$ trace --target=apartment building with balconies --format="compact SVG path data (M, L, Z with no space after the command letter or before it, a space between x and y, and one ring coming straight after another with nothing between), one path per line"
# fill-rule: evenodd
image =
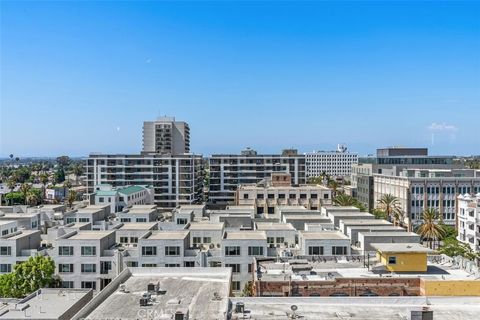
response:
M180 205L196 204L202 201L203 183L202 156L191 154L180 154L176 155L162 154L120 155L110 155L92 154L86 161L86 174L87 192L92 193L96 191L95 186L103 184L109 184L117 188L121 188L134 185L148 185L153 187L153 203L159 207L174 208Z
M209 159L210 176L209 195L209 201L213 204L234 204L236 191L239 185L254 184L271 177L273 173L285 173L290 174L291 185L296 186L301 185L306 183L305 170L305 156L297 153L296 150L285 150L280 154L259 154L254 150L248 148L239 154L214 154Z
M190 152L190 129L188 123L181 121L176 121L174 117L167 117L165 116L153 121L145 121L143 125L143 148L142 153L173 154L182 154Z

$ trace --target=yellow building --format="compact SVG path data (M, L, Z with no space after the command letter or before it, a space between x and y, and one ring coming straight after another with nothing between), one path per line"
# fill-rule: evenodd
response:
M375 248L377 252L377 258L385 267L388 271L395 272L427 272L427 254L435 251L425 247L417 243L378 243L376 244L371 244L373 248Z

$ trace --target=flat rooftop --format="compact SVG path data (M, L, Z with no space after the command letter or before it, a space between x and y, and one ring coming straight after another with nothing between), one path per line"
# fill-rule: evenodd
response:
M189 310L189 319L224 319L228 309L231 272L230 268L131 268L131 275L124 283L127 293L116 291L110 295L90 314L85 318L94 320L113 319L135 320L140 319L172 319L177 310ZM149 283L159 284L161 290L165 290L164 294L152 295L156 299L145 307L141 307L139 303L143 293L147 292L147 287Z
M393 226L393 224L392 223L385 220L379 219L341 219L341 222L346 226L367 226L372 225L370 226L379 225L389 225Z
M90 230L86 231L87 230L83 231L80 231L76 234L68 238L68 240L99 240L104 238L115 232L115 231L112 230L108 231Z
M323 231L317 232L303 231L299 231L300 234L302 238L309 240L328 240L332 239L333 240L337 239L342 240L350 240L347 236L342 233L338 231Z
M313 220L324 220L327 222L331 222L331 220L327 217L323 215L317 214L285 214L282 216L286 219L291 220L306 220L304 219Z
M413 232L406 232L408 231L402 232L383 231L377 232L370 232L366 231L368 232L359 232L365 236L372 237L404 237L408 236L415 237L419 237L421 236Z
M244 303L245 308L252 319L273 320L287 320L292 313L291 305L297 306L296 314L305 320L330 320L334 319L383 320L403 320L410 319L411 310L421 310L424 306L433 311L433 319L438 320L477 320L480 313L480 298L474 297L351 297L259 297L252 298L248 297L231 297L233 307L238 302Z
M263 231L272 230L296 230L290 223L286 223L268 222L256 222L257 230L265 230Z
M464 270L447 263L428 262L427 271L423 272L398 272L392 273L386 270L384 265L379 262L375 256L370 255L370 270L364 266L364 256L356 255L358 256L339 256L335 257L329 256L319 256L308 259L282 259L279 262L274 259L263 260L258 260L258 264L262 267L261 281L287 281L291 280L300 281L331 281L337 278L361 278L366 279L387 278L391 279L400 278L421 278L431 280L479 280L473 275Z
M188 230L174 230L170 231L166 231L152 232L152 234L147 238L145 239L152 240L182 240L186 238L188 236L189 232Z
M129 223L125 222L119 229L120 230L150 230L155 228L157 224L156 222L152 222L136 223Z
M15 220L0 220L0 227L6 225L13 223L17 223L16 222Z
M219 231L223 229L224 227L224 223L208 222L200 222L196 223L191 223L189 229L190 230L217 230Z
M410 253L431 253L435 252L435 251L422 245L418 243L372 243L371 246L377 250L381 252Z
M0 305L0 320L6 320L33 319L42 320L40 319L50 320L59 318L82 299L90 292L90 289L49 289L44 288L37 291L39 295L33 294L17 302L13 302L3 306ZM17 304L17 310L15 310L15 304Z
M249 230L247 231L242 231L226 232L225 237L225 239L230 240L265 240L267 239L266 235L264 231L253 231Z
M117 216L119 214L135 215L136 214L149 214L157 212L157 209L153 208L130 208L128 209L124 209L126 210L118 213L117 212Z
M1 240L15 240L20 239L24 237L27 237L33 234L39 233L40 235L41 231L39 230L20 230L14 233L11 233L2 237L0 237Z

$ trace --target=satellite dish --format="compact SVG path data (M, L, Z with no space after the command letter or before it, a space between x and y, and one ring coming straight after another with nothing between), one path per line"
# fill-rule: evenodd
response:
M291 308L292 311L296 311L298 308L296 305L292 305Z

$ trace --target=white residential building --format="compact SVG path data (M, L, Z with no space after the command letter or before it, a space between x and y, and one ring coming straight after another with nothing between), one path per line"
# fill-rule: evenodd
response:
M339 144L336 151L316 151L308 153L305 153L306 165L306 177L318 177L324 174L332 176L349 176L351 173L351 166L358 163L358 154L348 152L345 146Z
M285 173L290 174L291 185L297 186L306 183L305 174L305 156L298 154L296 150L285 150L280 154L258 154L255 150L247 148L239 154L214 154L209 159L210 174L209 201L214 204L233 204L235 201L235 193L239 185L250 184L255 184L263 180L271 177L273 173Z
M154 204L167 208L172 208L182 205L195 204L201 202L202 198L203 181L202 170L202 156L190 154L177 155L157 154L131 155L109 155L91 154L86 162L86 173L87 193L95 193L95 186L105 184L109 184L117 188L125 187L135 185L146 185L153 186L154 192Z
M134 205L152 205L154 200L154 189L150 186L145 186L133 185L125 187L119 187L117 188L107 184L95 186L95 192L89 195L91 204L100 205L108 204L111 208L110 212L114 213L121 211L126 207Z
M458 234L457 239L462 242L469 245L474 251L479 252L480 250L480 192L475 195L466 194L457 196L458 202Z
M188 153L190 152L190 132L189 125L183 121L176 121L174 117L161 117L154 121L145 121L143 127L143 149L142 153L173 154L174 155Z
M0 237L0 274L5 273L9 273L13 271L15 264L28 260L28 258L44 254L46 250L41 250L41 231L37 230L20 230Z

